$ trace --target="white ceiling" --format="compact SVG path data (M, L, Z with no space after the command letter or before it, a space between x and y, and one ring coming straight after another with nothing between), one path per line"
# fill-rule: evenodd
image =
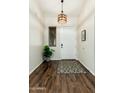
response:
M38 3L42 11L45 16L51 16L49 17L53 16L56 16L60 13L61 9L61 0L38 0ZM84 4L86 3L84 2L88 0L64 0L64 13L68 15L69 16L74 17L78 17L80 14L81 9L82 9Z
M94 14L94 0L64 0L64 12L67 16L68 22L64 25L69 26L74 26L80 24L82 22L83 22L93 14ZM42 20L45 20L41 22L43 22L43 24L48 25L54 25L58 26L60 25L57 21L57 17L59 13L60 15L61 9L61 0L30 0L30 11L34 11L33 12L36 16Z

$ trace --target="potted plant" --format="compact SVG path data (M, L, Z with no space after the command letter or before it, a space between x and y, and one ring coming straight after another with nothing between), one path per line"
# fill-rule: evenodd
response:
M49 49L51 48L47 45L45 45L43 51L43 60L48 62L53 54L54 50L53 49Z

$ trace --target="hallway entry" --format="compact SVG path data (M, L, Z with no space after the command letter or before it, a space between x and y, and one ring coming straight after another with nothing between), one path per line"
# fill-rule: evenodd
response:
M77 57L77 52L76 48L77 50L76 45L77 44L76 41L77 43L76 39L77 41L76 27L72 26L57 26L56 29L56 40L55 40L56 42L56 46L51 46L49 47L55 50L55 51L51 59L54 60L69 59L76 59ZM50 38L49 34L49 30L47 27L47 31L46 29L44 36L45 44L48 44L49 46L49 38L50 40L49 36Z

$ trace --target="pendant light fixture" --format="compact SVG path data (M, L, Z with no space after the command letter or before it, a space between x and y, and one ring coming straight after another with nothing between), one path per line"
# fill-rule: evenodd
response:
M61 12L58 16L58 21L60 24L64 24L67 23L67 15L64 14L63 7L63 2L65 1L61 0Z

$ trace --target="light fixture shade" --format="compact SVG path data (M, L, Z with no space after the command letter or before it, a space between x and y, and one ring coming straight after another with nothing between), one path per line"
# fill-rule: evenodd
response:
M67 15L66 15L63 13L62 13L58 15L58 22L61 24L63 24L67 22Z

